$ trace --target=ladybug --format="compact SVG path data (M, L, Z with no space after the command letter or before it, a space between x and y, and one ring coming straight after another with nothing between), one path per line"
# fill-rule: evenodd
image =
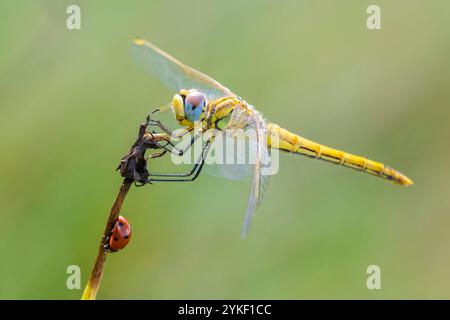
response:
M119 216L116 221L111 231L108 236L107 243L106 247L112 252L115 252L122 249L126 247L131 238L131 227L129 223L123 216Z

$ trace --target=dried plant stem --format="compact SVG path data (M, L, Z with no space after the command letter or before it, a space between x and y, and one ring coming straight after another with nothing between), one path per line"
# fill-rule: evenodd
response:
M88 282L85 288L81 300L95 300L97 295L104 270L104 266L108 253L107 246L108 236L112 229L118 217L125 198L131 186L135 181L145 184L149 175L147 168L147 160L144 155L147 149L163 149L159 142L170 142L170 138L169 131L159 122L154 122L160 129L164 130L164 133L152 133L145 131L151 120L149 116L140 126L137 140L131 147L127 154L122 158L119 167L117 168L124 179L114 203L112 207L101 239L100 246L98 250L98 254ZM165 152L162 152L155 156L155 154L150 158L161 157Z
M103 233L98 252L97 258L91 273L90 278L85 288L81 300L95 300L99 289L101 280L103 275L104 267L105 262L108 254L108 250L106 250L105 246L107 239L108 234L111 230L120 212L122 205L127 194L134 180L124 179L118 194L114 203L111 209L106 225L105 230Z

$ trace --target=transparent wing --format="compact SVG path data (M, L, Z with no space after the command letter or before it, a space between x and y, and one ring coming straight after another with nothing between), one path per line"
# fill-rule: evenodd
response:
M251 141L255 141L250 146L249 155L254 157L254 159L250 159L250 163L254 163L253 170L253 177L251 189L248 201L247 210L244 219L242 231L242 237L246 236L249 230L253 215L260 205L267 189L270 179L270 175L266 174L265 168L270 165L270 153L267 146L266 136L267 132L264 120L260 114L251 108L241 108L237 107L234 110L228 125L229 128L235 128L252 129L253 133L246 129L246 135L249 136Z
M250 158L249 151L253 147L250 145L255 143L255 141L249 141L240 131L232 130L223 130L225 131L218 132L207 156L205 162L206 163L204 169L207 174L218 177L225 178L231 180L244 180L251 176L253 172L254 165L249 163L248 160Z
M265 122L259 113L252 109L236 107L233 112L227 126L224 130L214 133L214 140L206 157L204 169L206 173L234 180L244 179L249 176L252 176L251 188L242 230L242 236L245 237L249 230L253 215L260 205L266 192L270 179L270 171L266 168L271 165L271 155L267 145L267 132ZM230 141L233 149L228 146Z
M193 88L201 90L206 94L209 99L215 99L220 97L234 95L229 89L210 77L182 63L170 55L146 40L140 39L134 39L132 47L132 52L138 63L151 75L158 79L169 88L178 91L181 89L189 89Z
M247 210L244 219L241 234L243 238L247 235L250 228L251 223L254 213L259 207L265 195L268 185L270 181L270 175L263 174L263 165L264 167L267 160L268 162L270 156L267 149L265 138L261 135L258 141L258 151L257 159L256 163L254 167L254 174L250 193L248 201Z
M268 188L272 174L267 172L266 168L271 165L272 158L269 150L267 146L266 138L264 137L260 142L261 166L259 172L259 192L257 200L256 209L260 206Z
M213 164L209 165L205 165L205 172L211 176L228 179L229 180L247 180L250 176L253 171L253 166L249 165L229 164Z

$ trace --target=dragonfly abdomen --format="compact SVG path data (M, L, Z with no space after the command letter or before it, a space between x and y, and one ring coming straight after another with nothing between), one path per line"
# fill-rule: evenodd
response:
M332 163L350 168L376 176L393 182L405 186L413 184L412 180L400 172L381 163L366 158L328 147L310 140L304 138L278 126L272 123L267 123L267 142L269 147L276 148L280 150L305 156L310 158L323 160Z

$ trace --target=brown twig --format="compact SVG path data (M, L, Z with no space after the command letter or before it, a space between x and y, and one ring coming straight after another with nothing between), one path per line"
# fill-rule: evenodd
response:
M95 263L89 280L86 286L82 296L82 300L95 300L97 295L100 284L103 274L105 261L109 251L107 250L106 243L109 232L111 231L118 216L126 196L134 180L132 180L125 178L120 188L119 192L113 205L111 209L101 241L99 246L97 258Z
M105 261L109 252L107 244L109 235L117 219L126 196L132 184L135 182L145 184L149 175L147 168L147 160L145 156L146 149L161 149L162 147L159 143L164 141L169 142L170 140L169 130L162 133L151 133L146 131L150 117L146 122L142 123L139 129L139 133L138 138L125 156L121 159L121 163L117 169L124 178L118 194L112 207L106 223L105 229L102 235L97 257L88 282L82 296L81 300L95 300L99 289L104 270ZM157 124L160 128L165 129L159 122Z

